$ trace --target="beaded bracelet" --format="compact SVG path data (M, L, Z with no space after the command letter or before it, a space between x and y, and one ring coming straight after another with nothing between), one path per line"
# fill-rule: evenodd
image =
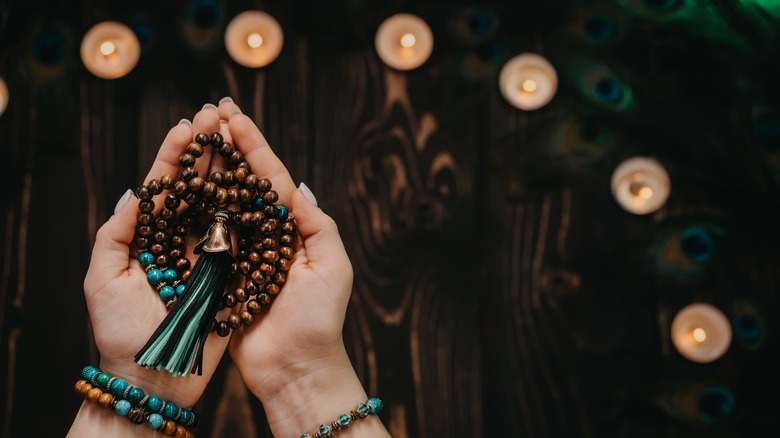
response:
M319 430L312 435L308 434L301 435L300 438L331 438L334 432L349 428L353 421L367 417L370 413L376 415L382 410L383 402L377 398L371 398L365 403L359 403L356 408L350 411L349 414L342 414L338 416L337 420L333 421L329 424L324 424L320 425Z

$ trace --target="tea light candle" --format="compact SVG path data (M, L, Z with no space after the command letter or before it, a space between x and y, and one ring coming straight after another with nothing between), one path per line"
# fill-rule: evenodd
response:
M2 115L7 107L9 98L9 91L7 86L4 80L0 77L0 115Z
M85 35L81 42L80 55L85 67L95 76L105 79L115 79L126 75L135 67L140 57L140 44L137 37L129 27L117 22L107 21L93 26Z
M730 345L732 337L732 329L726 316L718 309L710 304L702 303L697 303L686 306L674 318L671 329L671 335L674 346L683 357L694 362L703 363L711 362L723 356Z
M502 69L499 78L499 84L502 95L510 104L519 109L528 111L538 109L549 103L556 93L558 80L554 67L543 57L537 54L525 53L514 57L507 62Z
M389 66L398 70L409 70L419 67L430 57L433 49L433 34L427 23L419 17L411 14L396 14L385 20L377 30L375 38L375 46L380 59Z
M624 210L637 215L649 214L661 208L667 201L670 191L670 182L668 174L661 164L652 158L642 157L634 157L625 161L618 166L613 173L611 181L612 192L617 202Z
M282 50L284 37L282 29L278 22L269 14L259 11L245 11L233 18L228 25L225 32L225 45L230 57L240 65L251 68L258 68L266 66L275 60Z

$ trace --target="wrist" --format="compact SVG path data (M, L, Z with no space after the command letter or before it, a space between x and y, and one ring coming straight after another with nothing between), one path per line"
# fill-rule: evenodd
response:
M114 377L125 380L131 385L135 387L140 388L149 396L156 396L164 400L174 402L178 407L190 409L200 397L200 393L193 393L189 391L183 392L178 389L183 387L189 389L202 386L200 385L171 385L169 376L165 371L150 370L133 363L130 367L118 365L110 361L101 360L100 364L98 368L103 372L107 373ZM201 378L201 376L189 375L179 379L194 379Z
M76 437L103 437L108 436L120 438L125 437L157 437L161 433L142 424L138 425L128 421L128 419L118 415L110 410L88 401L84 401L81 406L68 435Z

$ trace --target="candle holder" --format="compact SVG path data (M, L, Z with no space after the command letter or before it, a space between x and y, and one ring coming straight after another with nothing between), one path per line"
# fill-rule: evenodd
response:
M396 14L385 20L377 30L375 38L375 48L381 60L387 65L398 70L412 70L422 65L431 55L433 48L433 34L427 23L419 17L411 14Z
M732 329L727 318L718 308L706 303L696 303L687 306L678 312L672 323L671 330L671 335L674 346L681 355L692 362L703 363L712 362L723 356L730 346L732 338Z
M275 60L282 50L284 38L282 29L278 22L269 14L259 11L245 11L233 18L228 25L225 32L225 45L230 57L240 65L251 68L258 68L266 66Z
M529 111L538 109L548 104L556 93L558 82L557 74L553 66L543 57L537 54L526 53L514 57L507 62L502 69L499 78L499 84L502 95L511 105L519 109Z
M140 44L138 39L131 29L123 24L117 22L107 21L93 26L85 35L81 42L80 55L85 67L95 76L105 79L114 79L122 77L129 73L136 65L140 57Z
M652 158L642 157L634 157L625 161L618 166L613 173L611 181L611 187L614 198L623 209L632 214L643 215L658 211L666 202L670 193L670 180L668 174L661 164Z

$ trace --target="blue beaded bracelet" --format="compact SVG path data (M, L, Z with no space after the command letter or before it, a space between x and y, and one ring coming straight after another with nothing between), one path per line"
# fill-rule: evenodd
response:
M367 402L358 404L356 408L350 411L349 414L342 414L337 417L337 420L333 421L329 424L324 424L320 425L319 430L313 434L303 434L299 438L332 438L334 432L349 428L354 421L364 418L371 414L376 415L383 409L383 402L378 398L370 398Z
M85 367L81 374L91 384L115 396L118 400L126 402L121 405L127 407L128 412L131 407L141 407L150 412L150 422L153 417L156 424L158 417L173 421L180 425L187 427L197 427L199 420L199 416L188 409L178 407L174 402L166 401L154 395L148 395L140 388L134 387L125 380L114 377L91 365ZM116 411L122 415L120 411Z

